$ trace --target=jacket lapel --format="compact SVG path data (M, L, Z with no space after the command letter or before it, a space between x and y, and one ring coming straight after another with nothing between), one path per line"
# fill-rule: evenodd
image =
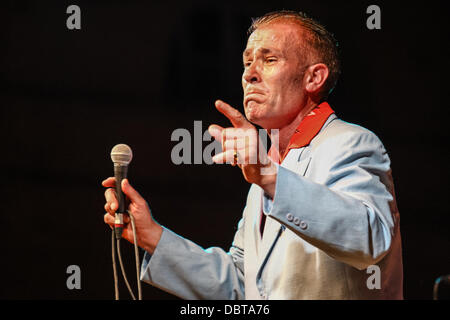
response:
M277 221L271 218L266 218L262 240L259 230L260 230L260 214L257 214L255 218L254 232L255 240L257 244L257 251L259 267L260 269L258 273L260 275L262 271L274 245L275 245L279 237L285 228ZM295 168L296 173L303 176L307 171L311 158L309 155L309 147L303 147L305 148L291 150L281 165L292 170ZM258 212L262 212L262 206L263 190L259 188L260 197L261 201L259 201Z
M266 219L262 240L261 238L260 229L260 216L262 212L262 204L263 190L258 186L258 192L254 192L257 197L259 191L259 201L257 201L253 229L253 233L257 255L258 263L257 283L261 281L262 272L271 253L273 248L285 229L285 227L275 220L271 218ZM306 175L312 159L311 150L311 145L306 146L298 149L291 149L283 161L281 165L286 168L293 171L302 176ZM332 121L337 118L335 114L331 114L319 132L320 132Z

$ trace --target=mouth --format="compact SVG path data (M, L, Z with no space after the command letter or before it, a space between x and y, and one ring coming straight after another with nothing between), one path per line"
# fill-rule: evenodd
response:
M244 106L246 107L250 101L253 101L257 103L262 103L264 100L264 94L258 91L251 91L247 93L246 92L244 99Z

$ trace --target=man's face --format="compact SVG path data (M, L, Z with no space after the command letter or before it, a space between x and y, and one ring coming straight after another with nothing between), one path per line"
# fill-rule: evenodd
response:
M293 121L303 107L304 103L303 73L307 59L301 57L302 48L300 46L303 41L301 27L289 23L275 22L260 27L253 32L248 39L247 46L243 54L244 71L242 77L242 84L244 92L244 110L248 120L266 129L280 129Z

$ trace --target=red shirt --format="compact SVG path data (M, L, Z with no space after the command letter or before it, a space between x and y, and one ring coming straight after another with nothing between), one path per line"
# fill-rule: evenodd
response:
M289 150L301 148L308 145L311 141L318 133L330 115L335 113L327 102L323 102L315 107L309 114L304 117L295 131L288 144L288 146L280 159L275 154L273 159L278 159L278 163L281 163L288 154ZM274 151L271 146L268 154L271 156Z
M278 159L279 165L283 161L291 149L296 149L301 148L310 144L311 140L316 136L323 126L330 115L335 113L327 102L323 102L315 107L309 114L304 117L295 131L288 144L288 146L280 159L277 154L273 154L275 149L271 145L271 147L268 153L269 157L273 160ZM265 214L261 211L260 231L262 236L263 232L265 223Z

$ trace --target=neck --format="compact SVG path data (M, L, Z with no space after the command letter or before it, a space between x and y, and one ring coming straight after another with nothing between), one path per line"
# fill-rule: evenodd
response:
M294 135L295 131L301 122L318 104L313 101L308 101L305 105L293 120L278 130L278 134L274 131L272 132L273 129L268 129L267 132L271 139L272 143L276 143L274 139L278 139L278 154L274 155L280 159L285 152L288 146L290 139Z

